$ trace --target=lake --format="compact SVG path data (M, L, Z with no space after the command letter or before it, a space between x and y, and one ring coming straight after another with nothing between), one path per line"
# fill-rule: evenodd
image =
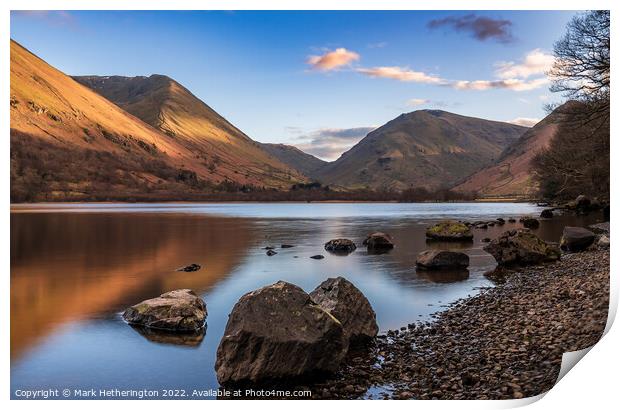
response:
M539 214L542 208L526 203L461 203L439 204L359 203L224 203L210 204L167 203L163 204L54 204L12 205L11 215L11 395L15 398L15 389L130 389L217 389L214 367L216 350L232 307L244 293L283 279L309 292L328 277L345 276L367 296L374 309L381 332L425 319L456 299L475 294L480 287L493 285L483 275L496 266L492 257L482 250L481 238L494 237L507 230L521 226L518 222L475 231L473 244L426 244L425 227L438 219L486 220ZM179 337L141 332L124 323L120 315L127 306L177 288L191 288L203 297L209 309L205 336ZM432 275L415 272L415 255L432 246L461 249L471 257L469 275ZM598 214L585 217L562 216L542 221L536 233L545 240L558 242L564 225L586 226L603 220ZM387 254L370 255L361 244L367 233L379 230L391 234L397 247ZM348 256L331 255L322 249L327 240L340 237L351 238L359 248ZM269 258L261 248L283 244L295 245ZM174 270L194 262L203 267L197 272L178 272ZM326 255L322 261L308 258L316 254Z

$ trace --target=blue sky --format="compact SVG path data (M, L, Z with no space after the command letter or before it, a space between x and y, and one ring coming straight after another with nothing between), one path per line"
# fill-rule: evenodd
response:
M54 66L70 75L138 75L165 74L178 81L256 141L290 143L326 159L335 159L372 129L405 112L429 108L502 121L541 119L544 115L544 104L562 98L549 92L544 70L550 65L553 45L564 32L566 24L575 13L562 11L498 12L436 11L359 12L343 11L306 12L140 11L56 11L52 12L13 12L11 16L11 37Z

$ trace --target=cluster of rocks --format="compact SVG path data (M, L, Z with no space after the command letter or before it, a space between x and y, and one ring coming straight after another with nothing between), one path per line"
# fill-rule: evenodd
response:
M390 235L382 232L374 232L367 235L362 244L366 246L369 253L382 253L387 252L394 248L394 244ZM330 240L324 244L324 249L329 252L336 255L345 256L353 252L357 249L357 245L352 240L345 238L338 238ZM266 256L273 256L278 254L275 247L271 246L267 246L263 248L266 252ZM323 255L318 254L310 257L312 259L318 260L325 259ZM283 244L279 248L284 249L293 248L295 245Z
M350 282L342 277L328 279L309 294L295 285L281 281L248 293L241 297L230 314L223 337L218 347L215 368L219 383L223 385L237 385L245 383L290 382L318 375L336 372L347 355L350 346L362 346L372 340L378 332L375 313L365 296Z
M467 222L469 221L462 222L469 227L477 229L487 229L488 227L492 227L496 225L502 226L506 223L505 219L500 217L494 220L481 221ZM508 220L509 223L515 223L516 221L513 217Z
M298 286L282 281L245 294L234 306L218 348L215 368L219 383L224 386L251 384L281 385L313 390L313 398L350 398L363 396L372 385L382 396L401 399L493 399L520 398L541 393L549 389L556 379L563 351L585 348L597 341L605 325L609 288L609 225L595 226L600 235L581 227L565 227L559 245L543 241L526 226L538 228L538 219L525 217L520 220L526 228L506 231L483 247L496 260L500 269L488 276L498 284L474 297L456 302L451 308L438 314L434 322L414 323L379 336L375 313L365 296L344 277L329 278L308 294ZM122 317L150 340L166 343L174 333L186 334L183 344L196 345L202 341L207 313L205 302L188 288L169 292L129 307ZM467 271L469 257L463 252L430 249L419 254L415 262L419 272ZM472 228L490 222L470 223L447 220L428 227L426 235L428 241L473 241ZM363 241L369 252L382 252L394 248L391 236L375 231ZM326 251L347 255L357 248L353 241L341 238L325 243ZM200 265L192 264L178 270L190 272L200 269ZM515 266L528 267L515 272Z
M607 201L596 198L591 198L585 195L579 195L573 200L563 203L554 204L554 206L548 209L543 210L541 214L541 218L549 218L553 217L553 211L568 212L573 212L579 215L586 215L592 212L603 211L607 220L609 218L610 208L609 202ZM549 203L539 204L540 205L549 206Z
M379 336L368 354L349 360L334 377L324 382L305 387L313 391L313 398L358 398L362 397L404 399L507 399L528 397L540 394L550 389L557 380L563 352L579 350L591 346L599 340L606 324L609 299L609 250L599 249L569 254L556 263L505 271L505 281L494 287L485 289L476 296L458 301L448 309L435 315L435 321L415 323Z

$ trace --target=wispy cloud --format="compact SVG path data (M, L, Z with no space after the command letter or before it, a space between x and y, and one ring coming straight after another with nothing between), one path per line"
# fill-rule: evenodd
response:
M294 145L303 151L309 153L325 160L331 161L337 159L341 154L349 149L356 144L370 132L377 127L356 127L352 128L323 128L297 137L297 139L303 141Z
M459 32L465 32L474 38L480 41L484 41L492 39L502 43L508 43L515 40L511 32L512 24L511 20L501 19L495 19L482 16L478 16L474 14L469 14L462 16L450 16L440 19L435 19L428 22L427 26L431 29L435 29L443 27L447 27Z
M356 71L362 74L375 78L387 78L405 82L414 82L432 84L438 84L443 82L444 80L436 76L424 73L425 72L411 70L411 69L393 66L388 67L358 68Z
M500 62L496 64L497 69L496 76L503 79L520 78L528 78L535 75L543 75L549 71L554 63L554 59L553 55L544 52L540 49L534 49L528 53L520 63L516 63L512 61L508 62Z
M435 100L418 98L414 98L406 101L406 107L418 107L422 106L437 107L446 107L450 105L455 106L460 105L457 103L447 103L449 102Z
M348 50L345 48L338 48L334 50L326 52L321 55L312 55L307 58L306 63L314 69L322 71L331 71L351 64L351 63L360 59L360 55L353 51Z
M383 48L387 46L389 44L386 42L377 42L375 43L371 43L366 46L371 49Z
M516 91L527 91L539 88L545 85L550 81L546 78L537 78L539 79L527 80L517 79L495 80L476 80L472 81L464 80L457 81L450 83L450 86L458 90L473 90L480 91L492 89L506 89Z
M540 120L541 119L535 118L519 117L512 120L508 121L509 123L522 126L528 127L532 127L537 124Z

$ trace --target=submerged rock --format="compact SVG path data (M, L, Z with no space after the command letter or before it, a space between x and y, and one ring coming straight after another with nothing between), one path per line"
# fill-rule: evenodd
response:
M376 315L369 302L362 292L358 289L349 281L342 277L328 279L322 283L310 293L310 298L321 307L340 321L344 329L345 334L351 344L357 345L366 343L378 334L378 326L376 320Z
M540 226L540 222L536 219L531 217L523 217L518 220L522 223L525 228L532 229L536 229Z
M379 232L373 232L375 233L368 234L366 238L362 244L367 246L368 250L388 250L394 247L391 236L385 233Z
M271 249L269 249L268 251L267 249L266 255L269 256L273 256L277 254L277 252Z
M176 271L180 271L189 272L197 271L201 269L201 266L197 264L192 264L176 269Z
M348 344L342 325L337 319L311 300L310 296L299 287L282 281L245 294L238 300L229 316L225 331L218 348L215 368L219 384L237 383L246 381L255 382L307 376L319 373L336 371L347 352Z
M286 244L281 244L281 248L283 249L292 248L294 247L294 245Z
M156 298L146 300L126 309L123 315L124 320L132 325L164 330L171 331L179 331L184 332L195 331L203 327L207 316L206 303L190 289L181 289L165 293Z
M324 256L319 254L320 255L315 255L309 257L312 259L319 260L324 259Z
M347 254L353 252L356 248L355 243L348 239L340 238L338 239L333 239L324 244L324 249L326 250L335 253Z
M469 257L466 253L443 250L427 250L422 252L417 257L416 262L417 268L432 270L455 269L466 269L469 265Z
M549 244L542 240L527 229L521 229L519 230L512 230L505 232L499 237L493 240L487 245L483 249L492 255L499 265L524 265L537 264L545 262L555 261L560 258L560 249L555 245Z
M594 243L596 236L595 234L587 229L579 227L574 227L566 226L564 228L562 237L560 243L561 248L572 252L576 252L584 250Z
M473 234L470 228L463 223L450 220L445 220L427 228L426 235L427 240L452 241L473 241Z

